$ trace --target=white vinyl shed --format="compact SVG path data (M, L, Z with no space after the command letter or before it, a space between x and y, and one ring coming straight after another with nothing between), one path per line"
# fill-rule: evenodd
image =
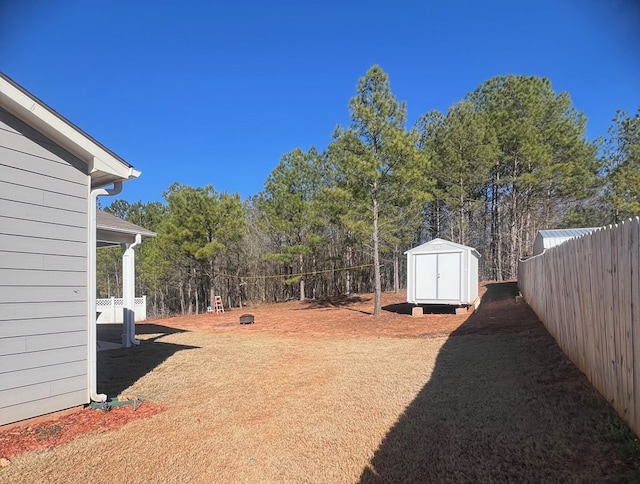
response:
M407 299L409 303L422 304L473 305L478 296L478 262L481 255L473 248L441 239L436 239L404 252L407 256Z
M596 228L574 228L570 229L551 229L538 231L534 242L533 255L539 255L547 249L561 244L566 241L589 233L598 229Z

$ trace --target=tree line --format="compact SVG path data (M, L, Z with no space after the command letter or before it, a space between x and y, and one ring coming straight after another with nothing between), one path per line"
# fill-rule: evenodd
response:
M391 89L387 73L375 65L358 82L355 95L349 102L351 124L335 128L330 145L323 151L295 149L283 156L259 193L243 201L238 194L219 192L212 186L192 187L175 183L162 194L165 202L133 203L117 199L103 210L158 233L137 249L137 294L147 294L152 314L202 313L218 294L227 305L327 297L362 292L374 292L374 314L381 312L381 290L398 290L405 283L404 250L438 237L476 248L481 253L480 278L498 281L515 277L519 258L531 255L534 237L539 229L606 225L640 213L640 109L633 115L618 111L607 134L590 143L585 136L586 116L574 107L568 92L555 93L549 79L533 76L499 76L488 80L443 113L435 110L422 115L412 127L407 126L406 103L397 100ZM119 296L121 251L117 248L98 251L98 296Z

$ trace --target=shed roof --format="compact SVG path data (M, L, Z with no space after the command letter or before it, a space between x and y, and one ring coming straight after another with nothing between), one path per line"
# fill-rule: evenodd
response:
M104 247L115 246L124 243L132 243L135 239L136 234L140 234L142 238L156 237L156 233L103 211L97 209L96 214L97 238L97 243L99 247Z
M546 238L571 238L580 236L598 229L596 228L570 228L568 229L553 229L541 230L538 232L541 237Z
M54 110L0 71L0 106L22 121L35 129L78 158L87 165L93 188L105 186L115 182L136 178L140 175L139 171L134 169L131 165Z
M414 253L424 252L428 252L433 251L433 246L438 245L444 245L451 249L460 250L467 250L472 252L476 257L480 258L481 256L479 252L474 248L439 238L437 238L425 243L406 251L405 254Z

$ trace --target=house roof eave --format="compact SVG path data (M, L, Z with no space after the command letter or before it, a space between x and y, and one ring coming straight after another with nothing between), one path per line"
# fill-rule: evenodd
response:
M107 148L8 77L0 72L0 106L22 121L35 129L75 156L87 165L89 174L92 180L92 188L109 185L116 181L123 181L139 177L141 173L123 159Z
M97 239L100 246L118 245L122 243L129 243L134 241L136 235L140 234L143 239L148 238L156 237L156 233L125 220L121 219L101 210L97 210L96 214L97 222Z

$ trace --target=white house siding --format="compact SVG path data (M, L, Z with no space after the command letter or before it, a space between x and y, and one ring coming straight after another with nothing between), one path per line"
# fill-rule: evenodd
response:
M86 165L5 111L0 108L0 425L82 404L88 402L87 375L87 202L89 186Z

